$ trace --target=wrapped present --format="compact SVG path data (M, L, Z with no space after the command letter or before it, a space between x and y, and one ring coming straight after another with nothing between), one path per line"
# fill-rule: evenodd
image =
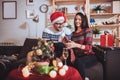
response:
M106 47L110 47L114 46L114 36L110 34L106 34L108 35L101 35L100 38L100 45Z

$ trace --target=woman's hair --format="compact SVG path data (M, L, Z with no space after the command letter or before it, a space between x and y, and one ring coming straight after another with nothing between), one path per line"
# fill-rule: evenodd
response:
M88 28L89 28L87 16L83 14L80 12L78 12L75 16L74 20L75 32L77 30L77 26L75 24L76 16L79 16L77 15L81 16L82 23L80 27L83 29Z

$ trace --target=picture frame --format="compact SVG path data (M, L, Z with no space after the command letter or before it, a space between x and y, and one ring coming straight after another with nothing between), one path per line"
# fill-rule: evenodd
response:
M34 1L36 0L26 0L26 4L29 6L33 6L34 5Z
M2 15L3 19L16 19L17 17L17 2L15 1L3 1L2 4Z
M26 18L29 19L33 19L35 15L35 11L33 10L26 10Z

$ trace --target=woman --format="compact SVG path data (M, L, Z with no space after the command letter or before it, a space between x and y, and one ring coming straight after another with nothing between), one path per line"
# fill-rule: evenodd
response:
M96 57L94 56L94 52L92 50L92 32L89 27L88 24L87 16L82 14L82 12L81 14L80 12L76 14L74 20L75 31L72 33L72 41L70 41L67 43L65 43L66 47L69 49L71 49L71 47L74 51L75 57L76 57L74 62L74 66L79 72L83 78L83 80L84 80L86 76L85 73L85 69L86 67L90 67L97 63Z

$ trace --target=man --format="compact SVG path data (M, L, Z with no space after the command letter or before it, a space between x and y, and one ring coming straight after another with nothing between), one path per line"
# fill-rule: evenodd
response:
M56 53L55 56L57 57L61 57L62 52L63 48L64 47L65 47L63 43L62 42L64 37L68 37L66 38L71 39L71 30L66 27L65 26L66 22L66 18L63 12L58 11L53 13L52 13L50 17L51 25L49 27L45 28L45 30L43 32L42 38L43 38L49 41L49 40L54 42L55 52Z
M45 28L44 32L43 30L43 34L42 37L46 39L47 40L52 40L54 42L61 42L62 41L62 37L63 39L66 35L70 40L71 38L71 30L66 27L65 28L66 18L63 12L58 11L53 13L52 13L50 17L51 23L51 24L49 27Z

